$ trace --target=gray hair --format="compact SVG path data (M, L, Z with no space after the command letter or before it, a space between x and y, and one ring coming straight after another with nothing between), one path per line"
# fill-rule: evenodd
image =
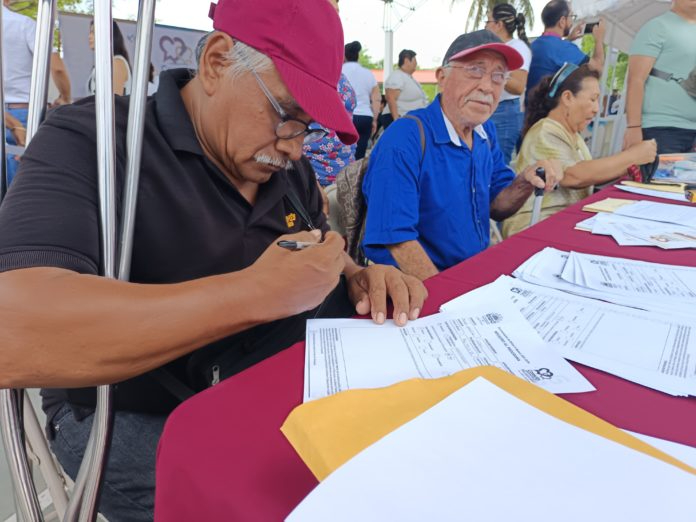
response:
M240 41L234 39L234 47L224 56L224 60L229 64L229 68L227 72L231 79L237 79L242 73L251 69L258 72L263 72L270 69L273 65L270 58L252 47ZM196 62L199 66L204 47L214 31L205 35L199 40L195 52Z
M263 72L273 68L273 63L271 59L259 51L237 40L234 40L235 44L225 57L225 59L230 65L227 72L231 79L235 79L246 71L251 70L258 72Z

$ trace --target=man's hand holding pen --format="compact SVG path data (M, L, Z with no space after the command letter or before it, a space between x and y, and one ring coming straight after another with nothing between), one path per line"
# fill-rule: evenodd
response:
M322 242L320 232L315 230L281 237L261 256L257 263L273 262L276 266L280 285L291 284L293 288L289 305L295 309L294 313L312 309L320 303L337 284L340 274L344 273L347 279L349 296L359 315L369 314L376 323L383 324L387 317L387 299L391 298L394 308L393 318L396 325L403 326L410 320L415 320L420 314L427 292L421 281L403 273L395 267L383 265L373 265L364 268L356 265L343 250L343 239L335 232L328 232ZM292 270L292 274L287 274L286 269Z

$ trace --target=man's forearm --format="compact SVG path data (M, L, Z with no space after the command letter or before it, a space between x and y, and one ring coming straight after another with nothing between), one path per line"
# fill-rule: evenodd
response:
M53 75L53 79L59 92L60 97L67 102L69 102L72 100L71 95L71 86L69 78L65 71L60 71Z
M592 57L591 57L589 65L591 69L601 74L603 70L605 58L604 45L604 41L596 41Z
M397 263L402 272L413 276L421 280L424 280L437 274L438 270L423 248L417 240L413 240L391 245L386 245L392 256Z
M8 129L13 130L18 128L22 128L23 126L21 122L11 114L7 112L6 111L4 115L5 117L5 125Z
M58 54L52 52L51 59L51 76L59 92L61 98L66 102L71 102L71 86L69 77L64 63Z
M490 212L490 217L498 222L516 213L533 192L533 186L525 180L522 175L517 175L510 185L501 191L491 205Z
M122 282L54 268L32 268L0 273L0 308L3 326L0 330L0 387L75 387L117 382L149 371L211 342L280 316L275 310L274 299L265 299L262 279L244 271L175 284L145 285Z

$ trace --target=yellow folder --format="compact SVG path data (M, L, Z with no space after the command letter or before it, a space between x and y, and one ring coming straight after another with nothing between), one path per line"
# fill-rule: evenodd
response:
M643 183L625 180L620 183L626 186L637 188L647 189L664 192L683 194L686 189L686 184L682 183L660 182L662 183Z
M385 388L346 391L339 394L300 405L292 411L280 429L318 480L323 480L333 471L361 451L400 426L416 417L455 391L477 378L482 377L534 407L563 421L664 461L696 475L695 469L568 402L534 385L495 367L477 367L462 371L450 376L437 379L412 379Z
M612 213L624 206L635 203L636 200L616 198L606 198L603 200L599 201L583 206L582 210L584 211L597 213L602 212Z

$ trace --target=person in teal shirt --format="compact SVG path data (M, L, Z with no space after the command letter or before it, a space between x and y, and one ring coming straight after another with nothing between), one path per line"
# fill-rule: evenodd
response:
M670 11L647 22L637 34L630 49L629 70L627 82L627 128L624 138L624 150L644 139L656 139L659 154L691 152L696 144L696 98L691 97L679 83L696 67L696 3L692 0L674 0Z

